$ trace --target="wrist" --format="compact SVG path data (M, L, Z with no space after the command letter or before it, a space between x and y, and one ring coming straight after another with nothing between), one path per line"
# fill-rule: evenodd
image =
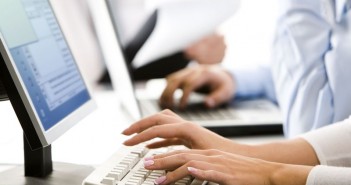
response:
M229 147L227 151L228 152L235 154L244 156L257 158L258 157L254 154L257 152L254 145L250 145L234 142L232 140L228 139L228 143L230 143Z
M289 185L305 185L307 181L308 176L313 167L313 166L292 165L288 164L272 163L273 167L274 166L273 170L270 174L270 184L273 185L282 185L280 184Z

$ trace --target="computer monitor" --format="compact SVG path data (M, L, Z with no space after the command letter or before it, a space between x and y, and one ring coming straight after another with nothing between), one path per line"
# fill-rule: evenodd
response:
M0 49L5 65L2 65L3 81L8 86L7 90L14 107L20 107L22 112L17 112L25 134L32 147L36 148L49 145L57 138L74 125L92 110L94 106L91 96L77 66L48 0L2 0L0 3L0 31L2 34L1 39L2 43ZM19 99L13 99L17 97L13 94L17 94ZM27 125L29 119L32 125ZM13 89L9 84L14 83Z
M50 145L55 140L76 124L80 120L91 112L95 108L95 104L81 75L74 58L62 32L51 6L49 0L0 0L0 48L1 54L0 69L0 76L3 82L12 105L20 122L27 140L32 150Z

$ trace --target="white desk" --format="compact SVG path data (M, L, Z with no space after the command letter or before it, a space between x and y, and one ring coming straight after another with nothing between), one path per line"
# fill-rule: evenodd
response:
M54 142L52 146L53 160L64 162L82 164L99 164L103 161L116 150L126 138L120 134L123 129L127 127L130 122L122 113L119 106L119 102L112 92L99 92L95 99L99 108ZM0 156L0 164L23 164L23 151L22 130L15 114L9 102L1 102L0 105L1 120L0 125L0 145L2 149Z
M77 125L62 136L52 144L52 151L53 161L57 162L70 163L84 165L92 165L92 166L100 164L116 151L127 137L120 134L123 129L127 128L131 121L123 112L120 107L119 101L115 93L111 91L100 91L94 95L99 108L83 120ZM0 156L0 170L6 170L15 165L19 165L23 164L23 151L22 130L15 114L9 102L0 102L0 113L1 117L0 126L0 145L1 149ZM260 137L250 137L232 138L236 141L253 144L283 139L283 136L262 136Z

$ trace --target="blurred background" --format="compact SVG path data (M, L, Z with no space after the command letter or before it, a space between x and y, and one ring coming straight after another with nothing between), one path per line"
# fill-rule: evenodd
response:
M259 64L270 63L270 53L271 45L275 31L275 27L277 18L278 10L277 3L278 5L278 0L267 0L263 1L253 0L241 0L241 7L237 13L220 27L219 31L225 35L228 48L223 64L229 67L244 68Z

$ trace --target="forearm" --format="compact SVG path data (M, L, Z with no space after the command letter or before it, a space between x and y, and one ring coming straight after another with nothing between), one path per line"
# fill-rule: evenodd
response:
M311 171L315 166L319 164L319 161L315 152L313 148L306 140L299 138L300 139L289 140L278 142L266 144L256 145L247 145L236 143L232 143L231 152L237 154L260 159L266 161L257 166L257 168L264 166L265 172L269 172L267 174L270 180L269 184L274 185L305 185Z
M295 140L290 140L266 144L256 145L246 145L235 143L233 148L232 148L231 152L238 154L261 159L268 161L276 162L281 163L303 165L307 165L314 166L319 164L319 161L315 152L312 146L308 142L303 139L293 139Z

